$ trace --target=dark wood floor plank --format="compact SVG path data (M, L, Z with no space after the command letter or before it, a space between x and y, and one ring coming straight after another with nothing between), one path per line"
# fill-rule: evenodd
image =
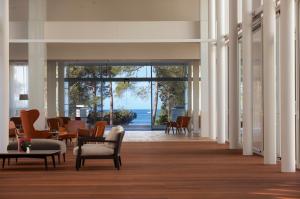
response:
M243 199L251 198L255 199L264 198L300 198L300 172L290 174L280 173L280 164L273 166L262 165L263 159L258 156L246 157L241 155L241 150L228 150L226 145L219 145L209 142L163 142L161 143L124 143L123 148L123 168L119 171L115 170L111 160L87 160L85 166L79 172L75 171L75 160L72 154L72 149L68 149L67 162L57 165L56 169L49 167L48 171L44 170L42 161L34 160L19 160L18 164L13 163L0 171L0 199L28 198L33 199L68 199L97 198L120 199L173 199L226 198L230 199L234 198Z

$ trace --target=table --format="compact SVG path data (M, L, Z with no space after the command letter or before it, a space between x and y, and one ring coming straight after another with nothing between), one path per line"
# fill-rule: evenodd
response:
M56 167L55 158L56 155L60 155L60 150L31 150L29 153L21 151L13 150L9 150L2 152L0 150L0 160L2 157L3 162L2 164L2 168L4 168L6 159L15 158L29 158L44 159L45 169L48 170L48 166L47 157L51 157L52 159L53 166L54 168Z

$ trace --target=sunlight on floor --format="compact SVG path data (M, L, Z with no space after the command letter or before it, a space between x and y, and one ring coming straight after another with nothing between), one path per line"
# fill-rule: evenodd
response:
M181 141L179 142L186 141L212 141L208 138L203 138L198 134L185 134L187 135L181 134L175 134L175 135L171 133L169 134L167 134L163 131L126 131L124 139L125 142L158 142Z

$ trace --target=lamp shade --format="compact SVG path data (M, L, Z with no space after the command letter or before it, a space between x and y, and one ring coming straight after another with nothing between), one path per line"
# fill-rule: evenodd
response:
M22 101L28 100L28 94L20 94L19 96L19 100Z

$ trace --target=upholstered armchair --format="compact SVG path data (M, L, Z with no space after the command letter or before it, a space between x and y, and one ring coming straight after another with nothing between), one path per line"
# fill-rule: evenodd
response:
M105 130L106 125L107 127L107 122L105 121L98 121L97 123L96 121L95 127L91 129L87 129L79 128L78 131L78 136L81 137L89 136L98 137L103 137Z
M59 118L48 118L47 121L48 126L50 130L50 131L55 132L55 131L59 132L58 137L59 140L65 140L66 143L66 145L68 140L72 141L72 138L76 138L76 133L72 133L68 132L68 130L64 127L62 125Z
M9 138L16 138L16 133L17 129L15 124L13 123L15 122L10 121L9 124Z
M74 148L73 153L76 157L76 170L79 170L84 164L86 159L113 159L115 168L119 170L122 165L121 156L121 147L123 139L125 132L123 128L124 127L119 126L117 127L113 127L106 138L104 137L78 137L78 146ZM89 142L93 142L94 143L89 143Z
M170 129L172 129L173 133L174 134L175 134L174 129L174 128L176 129L176 133L184 132L185 133L190 132L189 129L189 123L191 118L187 116L178 116L176 120L177 121L171 121L166 123L166 127L165 132L169 134Z
M51 135L48 130L39 131L34 128L34 124L39 117L40 114L38 110L34 109L35 110L31 110L27 111L23 110L20 112L24 136L28 138L50 138L52 137L52 133Z
M68 123L67 128L67 132L73 136L73 138L76 138L80 132L81 130L85 130L86 126L85 122L84 121L76 120L70 120ZM84 134L84 136L88 136L90 134Z

